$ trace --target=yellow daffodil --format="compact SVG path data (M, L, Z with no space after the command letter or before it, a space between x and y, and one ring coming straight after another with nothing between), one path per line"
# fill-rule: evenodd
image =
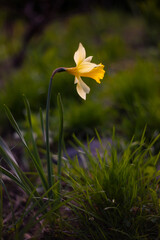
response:
M75 80L74 83L77 84L76 88L79 95L85 100L86 98L86 93L87 95L90 91L90 88L85 84L81 78L82 77L88 77L93 79L98 83L100 83L100 80L103 79L105 71L104 70L104 65L100 64L91 63L91 61L93 57L91 56L90 56L86 58L86 53L85 49L81 43L79 43L79 45L78 49L75 53L74 56L74 60L76 64L76 67L69 68L65 68L65 72L66 71L75 76Z

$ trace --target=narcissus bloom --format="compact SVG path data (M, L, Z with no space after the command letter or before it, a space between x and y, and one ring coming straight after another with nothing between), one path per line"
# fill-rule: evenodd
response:
M76 88L79 95L85 100L86 98L86 93L87 95L90 91L90 88L85 84L81 78L82 77L88 77L93 79L98 83L100 83L100 80L103 79L105 71L104 70L104 65L100 64L91 63L91 61L93 57L91 56L90 56L86 58L86 53L85 49L81 43L79 43L79 45L78 49L75 53L74 56L74 60L76 64L76 67L69 68L65 68L65 72L66 71L75 76L75 80L74 83L77 84Z

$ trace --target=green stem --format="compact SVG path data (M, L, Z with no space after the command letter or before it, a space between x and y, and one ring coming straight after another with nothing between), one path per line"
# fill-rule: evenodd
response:
M53 175L52 161L51 159L50 152L49 135L49 119L50 103L51 96L52 82L53 78L56 73L65 71L65 68L58 68L54 70L51 77L48 90L47 102L46 109L46 143L47 159L47 163L48 179L48 184L50 189L51 187L52 186L54 182ZM50 194L50 198L52 196L51 192Z
M60 200L61 184L61 161L62 155L61 157L62 153L61 155L62 151L62 147L63 131L63 107L61 97L59 93L57 99L59 110L60 121L59 126L59 134L58 149L58 182L59 180L58 185L58 187L59 203L61 199Z

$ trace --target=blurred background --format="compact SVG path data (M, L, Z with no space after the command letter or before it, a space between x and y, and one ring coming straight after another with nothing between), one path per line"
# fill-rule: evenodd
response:
M137 140L141 137L143 130L147 125L146 138L149 140L160 132L160 14L160 0L120 0L81 0L77 1L71 0L12 0L8 1L0 0L0 134L5 137L10 136L13 131L6 117L3 104L7 105L10 109L26 135L27 135L27 123L25 117L25 109L22 94L26 95L31 105L33 126L38 141L41 137L39 110L41 107L45 115L45 110L48 86L52 71L58 67L75 67L73 56L78 47L80 41L87 50L87 56L94 55L93 62L98 63L102 62L105 66L106 74L100 85L91 79L83 79L91 89L86 101L81 100L75 89L74 77L66 73L57 74L54 79L51 103L51 129L53 133L52 139L57 142L59 121L56 97L60 91L64 107L64 134L66 140L70 139L73 132L80 138L84 140L88 134L89 138L95 135L94 131L95 127L102 137L112 136L113 125L115 126L117 134L124 139L131 139L133 134Z

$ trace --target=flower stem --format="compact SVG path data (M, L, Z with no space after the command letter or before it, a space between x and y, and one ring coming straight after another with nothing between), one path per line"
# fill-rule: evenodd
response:
M65 71L65 68L58 68L54 70L50 79L49 87L48 88L48 92L46 108L46 145L47 159L47 163L48 179L48 187L51 188L54 182L53 172L51 156L50 155L50 151L49 134L49 119L50 103L51 96L52 82L53 78L56 73ZM48 195L51 197L54 195L51 193Z
M62 150L62 146L63 132L63 107L61 98L60 94L58 94L57 99L59 110L59 117L60 115L59 124L59 134L58 149L58 198L60 203L61 199L60 194L61 192L61 167L62 163L61 165Z

